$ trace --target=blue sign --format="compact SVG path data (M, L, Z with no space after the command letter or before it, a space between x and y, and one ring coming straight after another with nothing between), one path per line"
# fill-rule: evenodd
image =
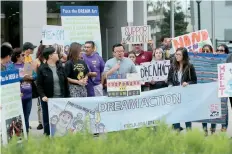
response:
M61 16L99 16L99 13L98 6L61 6L60 8L61 14Z
M16 70L10 70L1 72L1 77L0 75L1 79L0 79L1 81L1 85L11 84L12 83L19 82L20 78L19 75L19 71L18 69Z

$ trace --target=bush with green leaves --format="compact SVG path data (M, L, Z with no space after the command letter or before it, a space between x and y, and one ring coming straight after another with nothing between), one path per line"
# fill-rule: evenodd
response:
M52 138L44 137L37 138L33 136L30 136L29 139L24 141L20 144L17 143L16 139L14 139L5 147L2 146L2 153L5 154L232 154L232 143L229 137L225 133L221 133L206 137L205 138L204 133L196 129L194 129L185 133L179 133L173 130L165 124L159 124L155 129L152 127L148 128L134 129L124 131L108 133L97 137L93 137L93 135L86 133L78 133L74 135L72 134L62 137L56 137Z

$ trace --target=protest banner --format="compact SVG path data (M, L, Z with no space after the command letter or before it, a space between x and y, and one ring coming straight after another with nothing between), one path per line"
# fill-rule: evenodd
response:
M123 77L122 75L118 74L114 74L109 77L108 76L107 83L107 92L109 97L129 96L136 95L140 95L141 91L141 80L140 76L136 73L131 73L133 74L127 74L127 75Z
M193 53L189 52L190 63L194 65L197 77L198 83L203 83L216 82L218 77L217 69L217 65L220 64L225 63L227 56L227 55L218 54L200 53ZM221 98L221 102L222 116L221 118L205 120L199 121L201 122L210 123L214 123L223 124L226 122L225 118L228 113L228 109L227 104L228 99L226 98Z
M61 21L65 31L65 39L64 45L65 53L68 54L68 50L71 43L73 42L77 42L81 44L82 45L87 41L94 41L96 46L96 50L101 57L102 55L102 50L101 37L100 28L99 15L99 11L98 6L62 6L60 7L61 15Z
M170 66L170 60L162 60L164 61L159 61L151 62L141 63L139 73L140 71L141 79L144 82L159 81L163 81L167 80L169 70Z
M19 71L17 70L11 70L7 71L1 72L1 123L1 129L2 141L3 145L7 144L13 136L17 136L21 141L24 135L24 138L27 138L27 135L25 125L24 117L22 108L22 104L20 94L21 94L20 90L19 75Z
M218 96L221 97L232 97L232 64L230 63L226 63L224 64L218 64Z
M149 43L149 40L151 40L151 34L150 25L146 25L142 26L133 26L121 27L122 37L122 41L127 44L138 44Z
M61 26L45 25L44 24L42 31L42 41L43 45L51 45L55 44L64 45L65 38L64 33L64 28Z
M69 132L80 132L87 128L93 133L103 133L141 127L145 125L150 126L154 126L156 121L163 120L168 124L183 122L194 121L204 119L212 119L221 117L220 98L217 97L217 83L208 83L204 84L189 85L188 87L182 87L180 86L164 88L157 90L144 92L137 96L122 97L116 98L102 96L96 99L88 97L84 98L59 98L49 99L48 105L49 111L51 134L61 136L65 135Z
M187 48L189 52L197 52L201 53L202 51L202 47L206 44L208 44L212 46L212 43L209 37L207 30L199 30L201 31L191 32L191 33L180 36L173 38L172 39L172 47L175 52L177 48L183 47Z

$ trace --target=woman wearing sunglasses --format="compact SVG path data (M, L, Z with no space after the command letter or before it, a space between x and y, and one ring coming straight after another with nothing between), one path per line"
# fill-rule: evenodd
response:
M62 98L69 97L69 93L67 77L66 77L64 68L59 60L58 54L59 53L55 52L55 48L48 46L50 47L46 47L43 51L43 56L46 61L43 65L40 66L38 70L37 81L37 90L39 95L42 99L41 103L42 107L43 120L44 130L44 134L46 135L50 135L49 123L48 106L48 99L51 98Z

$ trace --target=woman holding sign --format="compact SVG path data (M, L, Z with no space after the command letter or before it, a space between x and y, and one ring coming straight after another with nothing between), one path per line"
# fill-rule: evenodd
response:
M153 58L152 62L161 61L165 59L165 55L162 49L163 48L156 48L153 52ZM153 90L162 88L167 87L167 82L165 81L151 81L150 86L150 90Z
M179 48L176 50L175 57L173 63L173 64L170 68L168 76L168 85L171 86L181 86L185 87L189 85L190 84L197 84L197 78L194 66L191 63L190 65L189 59L188 52L186 48ZM179 131L181 130L180 123L175 123L177 124L173 124L174 129ZM192 125L191 122L186 122L186 127L187 129L191 129Z

